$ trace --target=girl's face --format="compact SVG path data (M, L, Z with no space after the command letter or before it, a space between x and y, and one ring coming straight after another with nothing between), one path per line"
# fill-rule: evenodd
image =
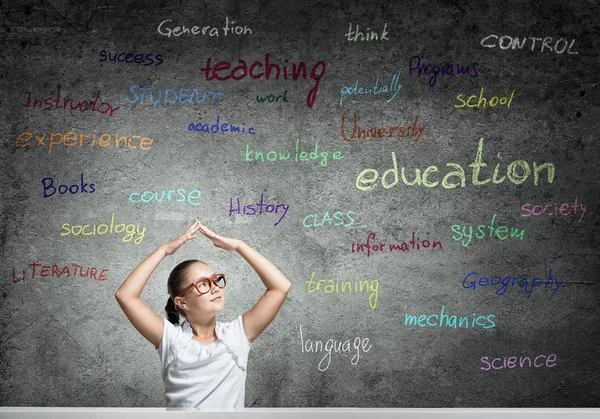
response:
M209 266L202 263L194 263L187 269L187 279L184 287L185 287L203 278L209 281L210 287L208 292L201 295L196 287L192 286L182 298L182 303L184 304L186 316L193 317L196 313L215 314L224 309L224 303L225 289L217 286L210 280L214 274L213 270Z

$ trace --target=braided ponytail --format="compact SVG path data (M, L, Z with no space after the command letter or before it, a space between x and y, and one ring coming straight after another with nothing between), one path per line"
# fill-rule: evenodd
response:
M173 324L175 325L179 324L180 318L179 310L178 308L174 303L173 299L170 296L165 307L165 312L166 310L168 320Z

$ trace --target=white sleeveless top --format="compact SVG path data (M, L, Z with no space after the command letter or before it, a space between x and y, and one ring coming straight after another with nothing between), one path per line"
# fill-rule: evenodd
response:
M215 329L217 340L206 346L192 339L193 332L188 322L184 321L181 325L174 325L163 317L164 324L162 339L157 350L161 361L163 379L165 386L165 395L168 408L207 408L211 409L234 408L244 408L247 361L251 345L248 340L243 327L242 317L240 314L234 321L227 323L217 322Z

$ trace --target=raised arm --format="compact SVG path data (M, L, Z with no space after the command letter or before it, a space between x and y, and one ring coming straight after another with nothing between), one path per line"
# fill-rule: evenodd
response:
M250 310L243 314L243 321L244 329L251 344L273 320L281 307L291 287L290 281L267 259L248 245L240 240L220 236L200 224L198 230L208 238L212 240L215 245L226 250L236 251L248 262L258 275L267 289L264 294Z
M141 334L157 348L161 341L164 324L162 318L156 314L139 298L143 289L151 275L159 264L167 255L171 255L176 252L179 247L188 240L195 238L199 223L196 221L183 235L172 241L161 246L150 255L131 272L116 292L115 296L120 306L131 323Z

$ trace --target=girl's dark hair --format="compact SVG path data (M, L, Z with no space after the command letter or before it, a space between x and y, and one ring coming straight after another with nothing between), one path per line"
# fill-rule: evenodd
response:
M197 260L188 260L178 264L170 273L167 284L168 288L169 298L165 307L165 312L166 310L168 320L175 325L179 324L180 316L181 315L185 317L185 314L174 304L174 298L184 287L185 278L187 270L192 263L204 263Z

